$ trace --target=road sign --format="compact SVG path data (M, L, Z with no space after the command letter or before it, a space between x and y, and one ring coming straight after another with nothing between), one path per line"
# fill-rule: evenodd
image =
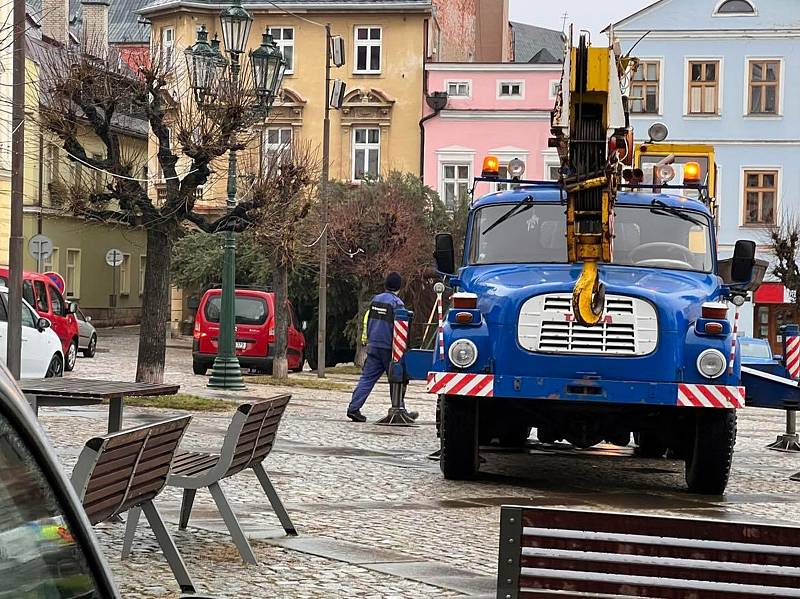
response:
M42 274L51 280L62 295L64 294L65 290L65 281L63 277L59 273L55 272L47 272Z
M37 265L42 260L49 258L52 254L53 250L53 243L51 239L45 235L41 234L37 234L30 239L28 247L30 255L37 261Z
M123 255L121 251L117 249L110 249L106 254L105 258L107 265L114 267L118 267L122 265L123 261Z

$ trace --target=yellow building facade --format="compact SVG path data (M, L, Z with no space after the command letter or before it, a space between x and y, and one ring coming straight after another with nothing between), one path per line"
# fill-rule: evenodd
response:
M321 151L325 105L325 24L330 23L332 35L344 38L346 61L344 66L332 69L331 78L343 80L347 87L341 110L331 110L330 178L345 181L381 176L392 170L418 172L420 160L420 119L422 115L424 62L430 54L431 3L427 0L407 2L356 3L330 2L340 8L306 10L296 16L274 8L244 4L254 19L248 43L251 50L261 42L261 33L269 29L289 63L280 95L272 110L265 130L261 132L259 154L279 149L293 139L309 141ZM152 41L162 56L172 56L177 79L186 78L184 50L195 43L198 29L205 25L211 37L222 36L218 14L228 3L209 3L209 9L185 6L180 1L165 4L153 3L141 11L152 23ZM203 191L203 207L221 206L225 198L225 171L228 160L219 160L213 181ZM176 90L188 88L187 81L176 81ZM156 156L155 140L151 140L150 157ZM158 172L158 165L153 157L150 172ZM185 102L189 95L183 91L181 95Z

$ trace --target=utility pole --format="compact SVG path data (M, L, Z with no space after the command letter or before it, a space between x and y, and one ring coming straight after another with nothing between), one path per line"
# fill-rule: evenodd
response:
M26 4L25 0L13 0L13 52L12 67L13 71L12 110L12 148L11 209L9 247L9 274L8 287L9 291L8 316L7 365L15 379L20 379L21 349L22 335L21 318L23 259L23 210L24 154L25 64L25 54Z
M321 187L321 223L322 231L320 241L319 290L318 307L317 372L319 378L325 378L326 347L327 291L327 249L328 205L328 192L330 149L330 105L331 63L331 27L329 23L325 25L325 40L326 54L325 67L325 80L323 144Z

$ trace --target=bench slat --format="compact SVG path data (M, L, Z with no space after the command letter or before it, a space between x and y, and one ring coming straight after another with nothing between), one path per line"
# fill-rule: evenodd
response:
M663 599L685 599L690 596L694 599L719 599L725 597L749 599L800 598L800 589L794 588L759 586L694 580L686 581L653 577L528 568L521 568L520 589L540 589L597 592L627 596Z

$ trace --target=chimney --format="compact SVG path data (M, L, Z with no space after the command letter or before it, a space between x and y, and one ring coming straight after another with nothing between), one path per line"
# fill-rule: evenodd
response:
M81 0L83 32L82 33L82 43L84 51L90 54L100 57L105 57L107 53L109 44L108 29L108 16L110 0Z
M42 0L41 11L41 17L42 35L62 45L67 45L68 35L69 0Z

